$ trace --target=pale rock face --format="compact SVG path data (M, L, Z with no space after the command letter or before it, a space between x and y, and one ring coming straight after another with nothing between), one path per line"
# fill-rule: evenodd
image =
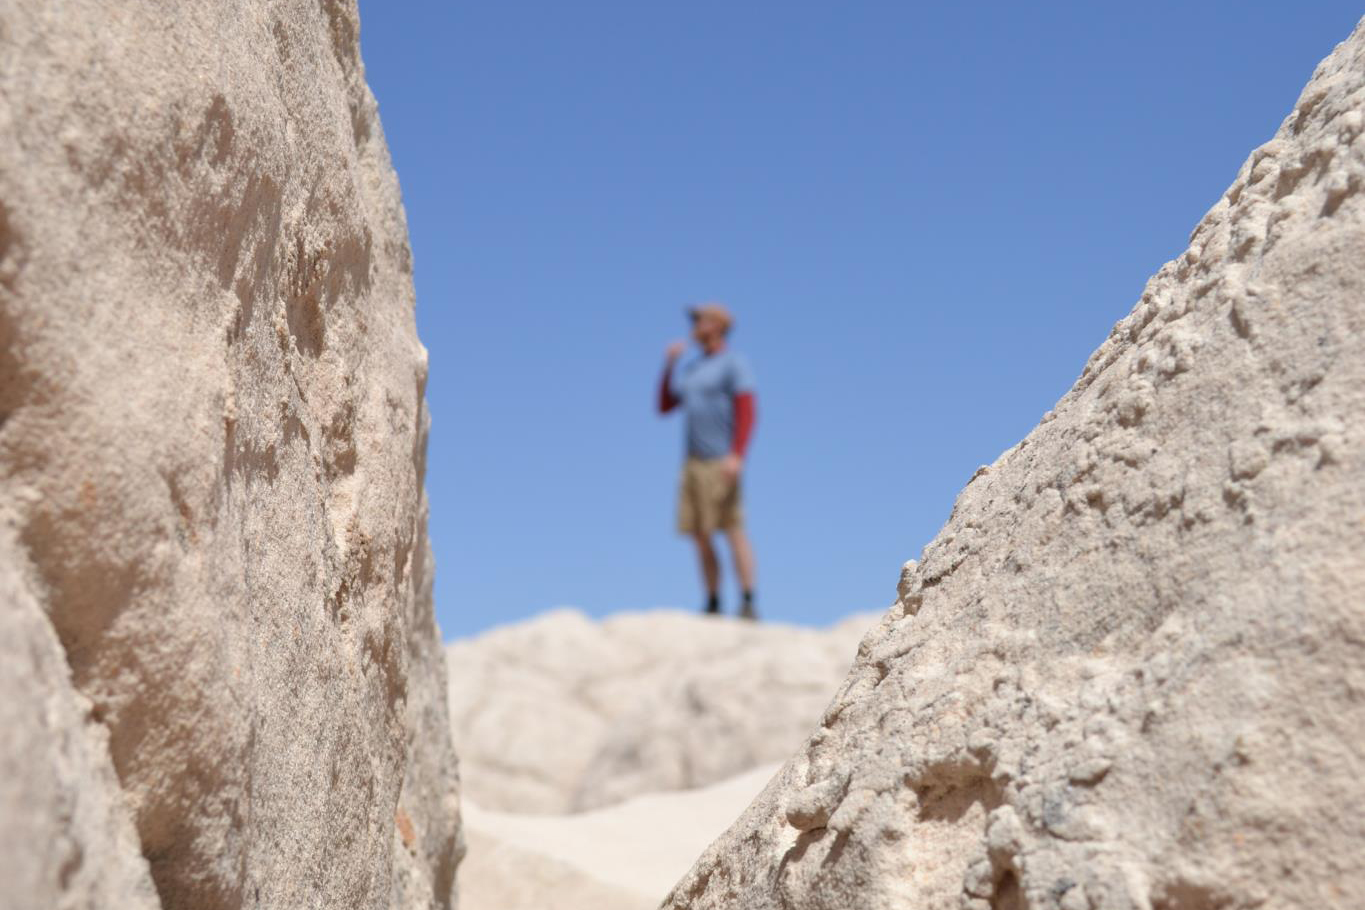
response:
M20 0L0 4L0 391L0 596L4 596L6 737L0 800L7 868L22 870L41 902L6 888L0 906L219 908L262 907L450 907L461 848L442 656L432 617L423 489L426 355L415 335L410 257L400 196L360 61L354 0L188 0L168 5Z
M24 559L13 541L13 526L0 525L0 693L0 806L0 881L5 883L0 905L58 910L99 910L112 907L145 910L159 906L145 860L139 850L137 837L121 799L102 726L88 722L91 704L73 688L62 648L24 577Z
M467 802L462 818L471 850L460 866L461 897L470 907L495 907L501 910L598 910L608 906L632 910L655 910L661 897L691 865L696 857L750 803L776 771L775 765L765 765L704 788L641 795L602 809L563 815L538 815L490 811Z
M536 851L524 849L522 845L501 840L471 826L466 834L469 844L469 855L460 868L461 896L466 906L496 910L654 910L658 903L656 895L639 894L607 883L568 864Z
M1277 136L1252 154L1230 189L1194 231L1188 251L1153 277L1136 308L1092 357L1074 388L1026 439L969 482L943 531L903 575L898 602L862 643L855 666L815 733L730 831L708 850L665 902L667 908L960 908L968 910L1221 910L1258 907L1355 907L1365 887L1365 524L1365 61L1365 24L1318 69Z
M830 693L847 671L861 633L874 619L856 616L827 631L763 623L756 624L673 611L619 614L596 623L576 611L560 610L447 646L454 739L461 756L464 793L476 804L486 809L539 813L576 812L614 804L635 795L700 787L783 758L797 746L828 704Z

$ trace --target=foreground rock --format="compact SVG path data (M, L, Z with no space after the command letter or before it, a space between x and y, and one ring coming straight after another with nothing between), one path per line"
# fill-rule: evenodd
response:
M415 335L409 250L399 192L360 63L355 2L194 0L168 5L22 1L0 6L0 499L0 850L7 908L451 907L460 843L442 655L432 617L423 492L426 356Z
M665 902L668 908L963 908L967 910L1186 910L1357 906L1365 887L1365 544L1365 40L1364 25L1319 68L1275 139L1254 152L1227 193L1196 228L1187 252L1157 273L1135 308L1094 355L1074 388L1027 438L970 481L942 532L903 576L897 604L862 644L856 665L815 733L733 828L706 853Z
M846 673L861 634L875 618L857 615L826 631L766 623L754 624L672 611L620 614L596 623L575 611L561 610L448 646L451 715L467 795L481 807L514 812L557 813L595 809L641 794L700 787L786 757L799 744L829 702L830 694Z
M0 880L6 884L0 905L7 908L120 908L148 910L159 905L135 831L120 797L119 785L109 760L107 734L101 726L87 722L92 705L71 686L65 655L50 623L20 570L22 556L9 525L0 527L0 693L0 809Z

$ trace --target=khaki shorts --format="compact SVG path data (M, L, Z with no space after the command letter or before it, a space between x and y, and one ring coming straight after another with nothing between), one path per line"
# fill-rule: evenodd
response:
M680 478L677 520L678 532L686 535L711 534L718 530L726 530L743 527L743 515L739 481L732 483L723 472L723 459L707 460L689 458L684 464Z

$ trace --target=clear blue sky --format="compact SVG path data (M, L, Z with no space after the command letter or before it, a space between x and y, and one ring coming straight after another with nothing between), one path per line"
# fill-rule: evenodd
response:
M691 551L671 530L681 427L651 411L664 344L684 332L683 305L715 297L738 313L733 343L757 369L759 419L746 482L750 526L760 560L759 608L772 619L819 624L891 603L900 565L934 537L971 472L1023 437L1074 381L1087 357L1135 302L1148 275L1184 248L1189 231L1229 184L1248 152L1271 137L1318 61L1347 36L1362 12L1357 2L916 3L701 2L462 3L361 1L363 54L403 189L415 258L419 332L431 353L429 473L438 619L448 639L566 604L594 613L701 603Z

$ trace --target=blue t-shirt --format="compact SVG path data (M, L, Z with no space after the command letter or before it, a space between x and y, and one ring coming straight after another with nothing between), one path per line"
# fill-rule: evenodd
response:
M674 370L670 383L671 394L680 400L685 417L685 435L688 456L707 460L725 457L731 449L735 422L734 396L743 393L753 393L755 389L754 377L746 359L727 348L711 355L704 354L684 362Z

